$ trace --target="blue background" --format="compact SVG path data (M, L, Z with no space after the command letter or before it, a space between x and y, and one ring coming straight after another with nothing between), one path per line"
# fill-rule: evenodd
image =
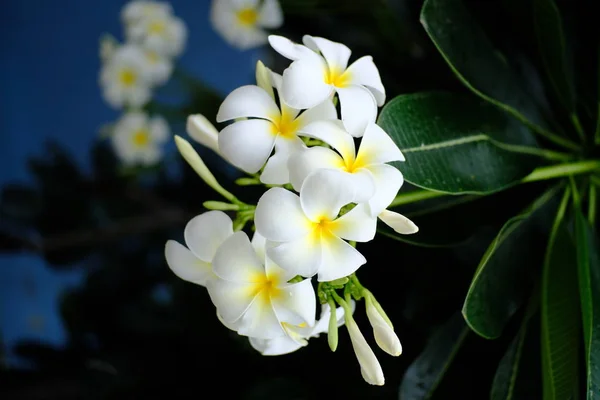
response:
M122 40L123 35L119 12L125 1L107 0L100 2L87 2L79 0L62 0L58 2L43 0L14 0L3 3L0 28L1 47L0 82L0 186L10 182L33 182L24 164L29 156L42 154L45 140L52 139L60 142L85 172L88 167L88 151L98 136L98 131L101 126L116 119L120 114L104 103L97 83L100 64L98 53L99 38L106 32ZM32 255L0 256L0 334L9 351L8 365L15 365L20 362L9 354L16 341L24 338L38 340L59 346L65 341L65 333L58 313L58 300L61 292L80 283L84 272L76 267L66 272L57 272L48 268L40 258ZM174 13L183 19L188 28L187 48L178 64L187 71L224 95L241 85L251 83L260 50L240 51L230 47L213 31L208 18L210 1L172 1Z

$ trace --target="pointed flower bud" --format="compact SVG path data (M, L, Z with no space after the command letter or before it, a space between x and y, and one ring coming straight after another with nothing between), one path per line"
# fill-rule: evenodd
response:
M202 114L196 114L188 116L186 129L188 134L197 142L219 154L218 143L218 131L214 125Z
M256 76L257 86L258 86L268 93L270 97L274 99L274 94L273 87L270 76L271 74L270 70L259 60L256 66Z
M399 356L402 352L402 347L399 339L395 333L391 323L379 305L371 294L365 295L367 316L373 328L374 337L379 347L392 356Z
M361 368L361 373L364 380L369 384L382 386L385 382L385 380L382 369L374 353L368 344L360 331L358 326L350 314L351 313L345 313L346 325L348 330L353 348Z

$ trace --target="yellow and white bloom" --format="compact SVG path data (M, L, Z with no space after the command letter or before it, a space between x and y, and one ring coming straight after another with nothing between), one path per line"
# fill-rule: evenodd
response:
M214 125L202 114L195 114L188 116L186 127L187 132L191 138L204 146L209 148L219 154L218 141L218 131Z
M150 0L134 0L126 4L121 11L121 18L126 26L157 15L169 15L173 12L170 3Z
M169 13L156 12L126 25L126 36L131 42L136 43L148 50L150 50L166 57L175 57L181 54L184 49L187 36L187 28L181 19Z
M300 326L283 323L283 325L286 335L271 339L261 339L250 337L249 339L251 346L263 355L279 355L288 354L297 350L307 345L310 338L316 338L328 331L328 327L331 311L328 304L323 304L319 320L312 327L305 324ZM344 325L344 309L340 306L336 311L338 326Z
M378 70L373 61L371 56L364 56L348 66L351 50L343 44L334 42L320 37L313 37L306 34L303 38L304 46L296 44L284 37L271 35L269 41L273 49L285 57L293 61L283 74L282 96L285 103L294 108L303 109L312 107L337 93L339 99L342 119L347 129L353 136L358 137L362 136L368 123L375 122L378 107L384 104L386 95Z
M213 28L232 46L244 50L263 45L267 43L267 35L264 29L274 29L280 27L283 23L283 15L278 0L213 0L210 17Z
M395 161L404 161L404 157L399 149L383 129L374 123L368 124L357 153L352 136L346 132L340 121L319 121L305 127L301 130L301 134L319 139L331 146L334 150L324 147L315 146L294 154L289 160L290 178L292 185L298 191L307 177L314 171L322 168L339 170L349 177L356 191L357 195L353 202L362 203L367 203L369 211L374 217L383 211L393 200L403 183L403 174L396 168L385 163Z
M174 240L167 241L165 248L165 256L169 267L179 278L205 287L209 281L215 277L213 273L211 264L218 247L233 234L233 227L232 220L224 213L220 211L208 211L191 219L187 224L184 231L184 237L187 248Z
M255 222L257 231L268 240L275 243L267 251L268 256L283 268L292 273L307 277L318 274L318 281L330 281L350 275L367 261L361 253L342 239L366 243L374 238L376 229L376 219L370 215L365 205L358 205L350 211L338 218L339 211L342 207L354 201L355 195L354 185L348 177L338 171L323 169L314 172L306 178L300 191L300 196L282 188L271 188L259 199L255 214Z
M262 183L271 184L284 184L289 182L288 160L290 156L304 147L302 140L297 136L303 128L315 121L337 118L337 113L331 101L327 99L323 102L301 113L299 109L292 108L282 103L280 108L276 103L272 88L269 94L265 88L253 85L247 85L239 88L230 93L221 105L217 115L217 123L242 118L253 118L240 120L225 127L218 135L218 140L220 153L232 164L249 173L255 173L265 166L260 178ZM272 74L272 80L270 84L277 89L280 76ZM271 157L274 147L276 153Z
M146 58L146 66L148 73L149 79L153 85L159 85L163 84L170 78L173 68L173 63L171 59L154 50L144 50Z
M138 111L132 111L123 115L115 124L112 136L112 142L114 150L121 160L126 164L133 164L152 165L158 162L161 158L163 154L162 147L165 141L169 139L170 133L169 126L163 118L159 116L149 117L146 113Z
M352 317L346 314L346 324L354 351L360 366L363 379L369 384L382 386L385 382L383 371L380 364L373 351L362 334L358 326Z
M315 325L316 297L309 279L294 283L288 283L295 275L279 267L266 256L264 264L245 233L241 231L233 234L223 242L216 252L212 262L213 271L216 276L208 285L208 292L217 309L218 316L226 326L237 331L241 335L262 339L271 339L286 335L283 323L294 325Z
M100 81L106 101L115 108L128 107L140 107L147 103L151 96L151 87L152 83L148 69L146 55L142 49L134 45L129 44L118 47L112 55L102 67L100 75Z

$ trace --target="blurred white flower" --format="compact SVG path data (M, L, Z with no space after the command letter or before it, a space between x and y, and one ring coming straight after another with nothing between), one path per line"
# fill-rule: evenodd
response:
M283 22L283 15L278 0L213 0L210 19L214 29L232 46L243 50L259 46L267 43L267 35L263 29L272 29L280 27Z
M181 19L169 13L150 13L150 15L130 23L126 27L126 37L131 41L138 44L146 49L167 57L175 57L181 54L184 49L187 36L187 28Z
M259 339L251 337L249 339L251 346L263 355L281 355L293 352L307 345L310 338L317 338L320 334L328 331L329 320L331 315L330 305L324 303L322 306L320 317L314 326L309 326L306 324L298 325L294 325L287 323L283 323L283 325L286 335L271 339ZM340 326L344 324L344 309L340 306L336 311L337 324Z
M288 283L295 275L278 267L267 257L263 261L244 232L238 231L228 238L218 247L212 262L213 271L216 276L207 286L211 299L217 308L218 316L227 327L234 329L241 335L263 339L272 339L286 334L282 323L297 325L313 325L315 321L316 297L309 279L294 283Z
M160 85L166 82L170 77L172 72L173 66L171 59L154 50L144 50L147 62L147 68L149 79L153 85Z
M358 205L345 214L338 218L341 208L352 202L355 197L355 188L349 178L341 172L329 169L321 169L308 176L305 180L300 191L300 196L282 188L271 188L259 199L255 214L255 222L257 231L268 240L274 242L267 250L268 256L283 268L293 273L306 277L310 277L318 273L318 281L330 281L350 275L367 261L362 254L342 239L363 242L371 241L375 235L377 220L368 213L365 205Z
M215 277L212 271L211 263L218 248L227 238L233 234L233 226L232 221L223 211L208 211L191 219L186 226L184 232L184 237L187 248L174 240L167 241L165 248L165 256L169 267L176 275L182 279L205 287L210 279Z
M112 106L116 108L127 107L140 107L147 103L151 96L151 82L146 55L142 49L135 45L127 44L117 48L107 62L103 64L100 74L100 81L106 101Z
M378 70L373 61L371 56L364 56L348 66L351 50L343 44L334 42L323 38L306 35L302 38L305 46L296 44L284 37L271 35L269 41L274 50L294 62L283 72L282 98L285 103L294 108L304 109L312 107L328 98L336 91L339 98L342 119L347 129L353 136L358 137L362 136L367 125L375 121L377 113L377 106L382 106L385 101L385 91Z
M148 0L134 0L126 4L121 11L121 17L125 25L131 24L156 15L170 15L172 11L171 3Z
M319 121L303 128L301 134L316 138L331 146L334 150L324 147L313 147L294 154L289 161L290 176L291 182L295 189L299 190L306 177L314 171L323 168L339 170L348 175L356 189L357 195L353 202L360 203L367 203L370 214L375 217L385 209L393 200L403 183L403 175L398 169L385 163L396 161L404 161L404 157L397 146L383 129L374 123L368 124L357 153L355 149L354 139L345 130L340 121Z
M169 126L163 118L159 116L155 116L151 118L145 113L140 111L133 111L125 114L118 120L114 126L112 137L112 143L115 151L124 164L134 164L151 165L158 162L161 158L163 154L162 147L165 141L169 139L170 133Z

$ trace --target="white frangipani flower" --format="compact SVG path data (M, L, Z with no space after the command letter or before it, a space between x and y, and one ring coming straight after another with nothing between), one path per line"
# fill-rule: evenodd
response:
M135 45L127 44L117 48L112 55L102 67L100 75L100 81L106 101L115 108L120 108L125 106L132 107L140 107L147 103L151 96L150 88L152 83L148 69L146 55L142 49Z
M181 54L183 51L187 37L187 28L181 19L169 13L151 13L151 14L132 23L126 25L126 35L129 40L140 45L146 49L167 57L175 57Z
M186 128L189 135L197 142L219 154L218 139L218 131L214 125L202 114L196 114L188 116Z
M383 371L372 349L366 341L354 319L350 316L346 315L346 326L348 330L353 348L361 369L361 373L364 380L369 384L382 386L385 382Z
M348 63L351 53L350 49L344 45L323 38L304 35L303 42L306 46L298 45L283 37L271 35L269 41L272 47L283 56L293 61L283 74L282 98L285 103L294 108L303 109L312 107L330 97L336 92L339 98L342 119L347 129L353 136L358 137L362 136L368 123L375 122L377 111L377 106L382 106L385 101L385 91L378 71L371 56L363 56L348 67Z
M283 15L278 0L213 0L210 19L214 29L232 46L244 50L259 46L267 43L267 35L263 29L272 29L280 27L283 23Z
M224 213L220 211L208 211L191 219L187 224L184 231L184 237L187 248L174 240L167 241L165 248L165 256L169 267L176 275L182 279L205 287L209 281L215 277L213 273L211 264L218 247L229 237L234 234L232 220Z
M382 311L377 307L376 300L369 294L365 296L367 318L372 326L375 339L380 348L392 356L399 356L402 352L402 347L399 339L395 333L392 323Z
M218 139L220 152L229 162L249 173L255 173L265 166L260 178L262 183L273 184L284 184L289 182L288 160L291 154L303 149L303 142L297 135L306 126L315 121L327 119L337 118L337 113L331 101L327 100L301 113L300 110L289 107L282 103L280 108L273 97L263 88L253 85L248 85L239 88L230 93L221 105L216 118L217 122L222 122L242 118L254 118L240 120L225 127L219 134ZM280 78L275 74L271 79L275 82ZM271 157L274 147L277 152Z
M319 139L330 145L334 150L324 147L312 147L300 152L296 152L289 160L290 179L294 189L299 190L307 176L316 170L325 168L339 170L349 177L356 191L357 195L353 202L361 203L366 202L370 213L374 218L385 209L393 200L403 183L403 174L396 168L385 163L393 161L404 161L404 157L401 152L384 130L374 123L369 124L361 141L358 152L356 152L353 138L345 131L340 121L318 121L303 128L300 134Z
M216 276L208 286L209 295L217 308L218 315L226 326L236 330L241 335L264 339L272 339L286 334L282 322L297 325L306 324L312 326L315 322L316 297L309 279L296 283L288 283L295 275L280 268L267 257L263 263L244 232L240 231L235 233L223 242L216 252L212 263L213 271Z
M157 15L168 15L172 13L172 8L170 3L150 0L134 0L126 4L121 11L121 17L124 23L127 25L138 22L141 20Z
M320 334L328 332L328 326L331 313L330 306L323 303L319 320L312 327L305 324L299 326L283 323L284 330L286 331L286 335L271 339L259 339L251 337L249 339L251 346L263 355L281 355L293 352L307 345L310 338L317 338ZM336 311L336 315L339 327L344 324L344 309L340 306Z
M148 73L149 78L153 86L154 85L160 85L165 83L170 77L172 72L173 66L172 60L158 52L153 50L144 50L147 65L146 66Z
M358 205L347 213L338 218L340 208L354 201L355 193L352 183L348 177L338 171L325 169L316 171L304 180L299 196L282 188L271 188L259 199L255 214L255 222L257 231L275 244L267 249L268 256L283 268L292 273L307 277L318 274L318 281L330 281L350 275L366 262L362 254L342 239L364 242L374 239L376 228L376 219L370 215L364 205Z
M113 147L116 153L125 164L133 164L152 165L158 162L161 158L163 154L162 146L169 137L170 133L169 127L165 120L159 116L155 116L151 118L145 113L140 111L133 111L125 114L115 123L112 138Z

